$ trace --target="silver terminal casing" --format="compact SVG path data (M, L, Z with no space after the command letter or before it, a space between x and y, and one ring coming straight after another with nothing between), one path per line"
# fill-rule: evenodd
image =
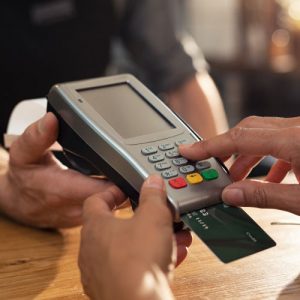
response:
M200 137L158 98L133 76L125 74L116 76L58 84L52 87L47 97L49 103L56 113L104 162L114 170L138 193L145 179L153 173L162 173L155 168L155 163L149 163L147 156L141 152L146 146L155 147L165 155L167 150L160 148L178 144L182 139L190 143L200 141ZM81 95L80 90L98 89L100 99L103 87L115 87L123 84L128 85L144 101L156 112L158 118L163 118L173 125L171 129L139 136L127 138L122 137L116 129L110 124L118 121L116 120L109 121L105 118ZM208 160L212 168L216 169L219 175L217 180L203 182L198 185L190 185L186 188L180 189L172 189L166 179L167 196L175 215L175 219L179 220L182 214L213 205L221 201L221 192L231 181L225 168L213 157ZM144 122L155 124L155 119L147 120L147 114L143 116ZM63 147L63 135L60 141ZM123 95L115 95L121 99ZM120 186L123 191L127 187ZM116 117L112 113L111 118ZM124 110L123 114L128 113ZM109 179L114 180L113 176ZM168 162L172 161L171 157ZM128 107L128 111L132 108Z

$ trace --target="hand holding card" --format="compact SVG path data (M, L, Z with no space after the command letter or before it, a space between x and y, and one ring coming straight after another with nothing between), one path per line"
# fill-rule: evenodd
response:
M300 190L299 184L280 184L290 170L294 172L299 183L300 177L300 160L299 156L300 134L300 118L281 118L249 117L240 122L237 126L225 133L216 137L190 145L180 145L180 153L191 160L205 159L212 156L219 157L224 161L232 155L238 155L230 170L232 179L238 181L226 187L222 194L223 201L229 204L239 206L252 206L264 208L274 208L288 211L300 215L300 206L299 202ZM203 239L212 250L225 262L268 248L275 244L242 210L222 205L217 205L208 209L205 216L198 211L183 217L184 221L194 230L199 237ZM264 181L244 180L252 169L265 155L272 155L278 159L271 169ZM212 226L199 226L204 224Z

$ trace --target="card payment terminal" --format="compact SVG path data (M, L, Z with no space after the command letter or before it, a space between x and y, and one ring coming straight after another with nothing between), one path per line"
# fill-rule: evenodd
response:
M223 165L213 158L202 161L190 161L180 155L178 151L178 145L185 143L193 143L201 139L196 133L140 82L134 77L130 75L119 75L110 77L58 84L52 87L48 95L48 110L53 112L58 118L60 123L60 131L58 139L70 161L77 165L78 169L87 174L104 174L124 191L131 199L133 206L137 206L140 188L144 180L151 174L156 173L161 174L165 181L169 203L173 209L176 221L180 219L180 215L221 202L221 193L224 187L231 183L228 173Z

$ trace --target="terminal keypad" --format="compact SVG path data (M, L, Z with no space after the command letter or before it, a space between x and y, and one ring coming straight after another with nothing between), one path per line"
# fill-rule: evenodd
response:
M206 181L216 180L219 176L217 170L213 169L209 161L204 161L192 162L181 156L178 150L179 145L188 143L189 141L183 138L173 143L164 143L157 145L150 145L141 149L142 154L147 157L149 163L153 164L155 169L160 172L162 177L167 180L170 186L175 189L181 189L186 187L189 185L196 185Z

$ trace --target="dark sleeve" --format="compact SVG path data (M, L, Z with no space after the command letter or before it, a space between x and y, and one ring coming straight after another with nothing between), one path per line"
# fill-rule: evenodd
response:
M149 79L156 92L166 92L176 87L195 74L200 69L206 69L206 64L196 45L188 35L180 35L179 37L175 22L175 7L176 1L172 0L128 0L120 26L120 36L133 61L146 72Z

